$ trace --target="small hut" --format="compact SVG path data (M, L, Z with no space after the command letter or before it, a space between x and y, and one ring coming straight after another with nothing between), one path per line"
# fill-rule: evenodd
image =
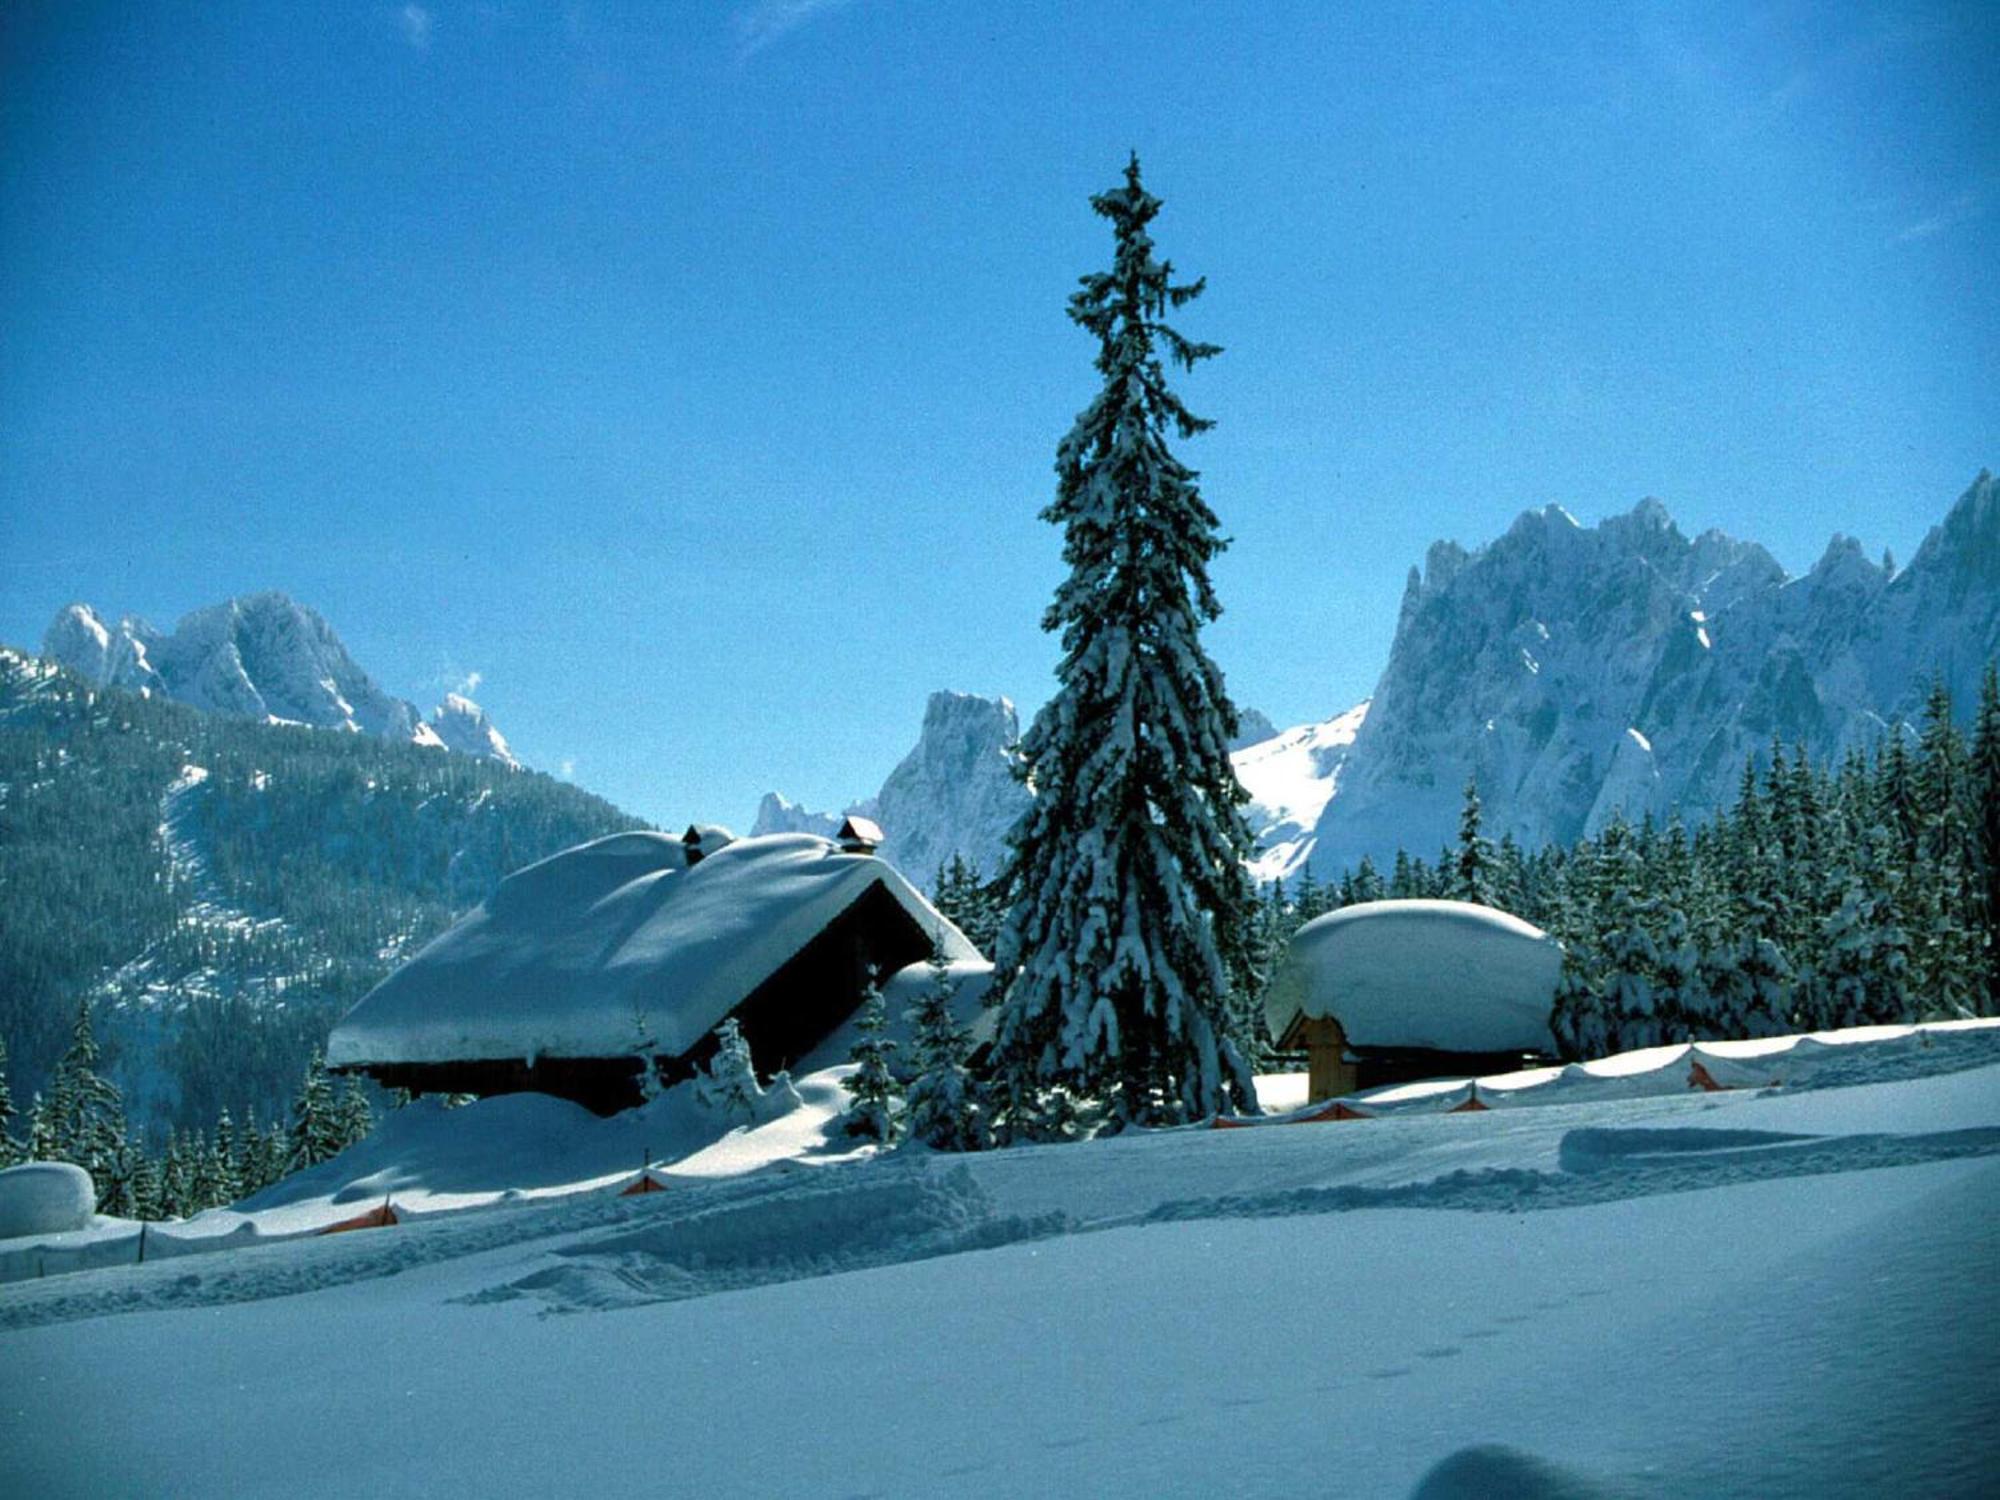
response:
M1561 949L1554 939L1522 919L1490 907L1454 901L1399 900L1357 904L1314 920L1298 930L1267 994L1267 1022L1280 1050L1305 1050L1309 1056L1309 1100L1336 1098L1356 1090L1438 1076L1469 1076L1508 1071L1551 1056L1555 1043L1548 1024L1561 965Z
M928 957L935 944L951 962L977 961L973 946L891 865L816 836L796 833L732 840L724 830L698 825L681 838L652 833L617 834L559 853L504 880L494 895L371 991L334 1027L326 1052L330 1068L367 1074L385 1087L482 1096L528 1090L563 1096L605 1115L642 1101L649 1072L664 1085L687 1079L715 1050L714 1030L728 1017L737 1020L760 1075L791 1067L829 1037L860 1004L870 973L883 977Z

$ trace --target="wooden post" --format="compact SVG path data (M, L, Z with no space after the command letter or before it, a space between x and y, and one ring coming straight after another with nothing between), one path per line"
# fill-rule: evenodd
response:
M1338 1020L1332 1017L1307 1017L1302 1025L1309 1055L1309 1072L1308 1103L1331 1099L1355 1092L1358 1082L1358 1072L1354 1064L1346 1060L1346 1036Z

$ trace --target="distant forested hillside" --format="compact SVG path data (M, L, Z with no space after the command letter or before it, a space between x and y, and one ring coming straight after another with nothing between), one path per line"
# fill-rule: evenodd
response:
M505 873L579 841L644 825L600 799L546 776L442 751L345 733L227 719L159 700L92 686L46 662L0 646L0 1028L15 1098L24 1109L66 1043L78 1004L93 999L109 1065L137 1122L208 1125L224 1107L262 1119L281 1108L332 1021L404 956L484 897Z

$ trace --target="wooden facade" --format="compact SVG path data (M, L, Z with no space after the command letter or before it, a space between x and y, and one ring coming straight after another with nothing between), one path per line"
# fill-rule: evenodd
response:
M1547 1060L1530 1052L1473 1053L1417 1048L1356 1047L1350 1043L1337 1017L1312 1017L1299 1013L1277 1042L1280 1051L1305 1051L1308 1056L1308 1103L1338 1098L1364 1090L1436 1078L1475 1077L1509 1072Z

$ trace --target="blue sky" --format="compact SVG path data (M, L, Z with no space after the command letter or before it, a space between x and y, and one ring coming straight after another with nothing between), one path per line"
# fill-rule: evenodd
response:
M1840 529L1905 558L1979 468L2000 463L2000 298L1991 269L2000 195L2000 14L1992 7L1263 5L765 0L744 3L46 4L0 14L0 639L30 645L70 598L160 622L226 595L275 586L321 609L386 688L427 702L467 677L522 754L654 819L744 822L767 787L823 806L871 791L910 742L932 687L1044 698L1055 653L1037 622L1057 575L1058 537L1041 522L1055 444L1092 391L1089 344L1062 316L1072 279L1109 256L1087 201L1137 148L1165 205L1159 243L1212 288L1181 324L1228 349L1182 385L1216 430L1182 448L1236 544L1215 570L1227 613L1209 638L1238 698L1284 723L1328 716L1366 695L1385 658L1405 572L1436 536L1486 541L1523 508L1557 500L1588 522L1657 494L1690 532L1712 525L1763 540L1797 571Z

